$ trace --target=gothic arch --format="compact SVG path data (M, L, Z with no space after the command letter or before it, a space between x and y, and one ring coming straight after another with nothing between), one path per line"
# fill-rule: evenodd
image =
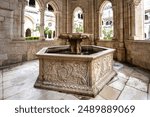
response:
M107 25L111 24L109 23L111 22L112 28L112 34L114 38L114 23L113 22L115 21L114 16L113 2L112 4L113 0L105 0L103 1L102 2L99 7L99 10L98 23L99 21L98 26L98 30L99 38L102 39L103 39L103 35L102 37L103 33L103 30L102 32L104 22L103 22L102 18L104 9L108 3L111 3L112 9L112 19L114 21L107 21L106 22Z
M31 29L29 28L27 29L26 30L25 35L26 37L30 37L31 35Z
M60 9L58 5L55 0L49 0L45 3L45 7L48 3L49 4L53 7L55 13L56 12L60 11Z
M84 32L84 22L85 22L84 20L86 19L85 19L83 14L84 14L84 12L82 8L78 6L74 8L73 12L72 12L72 32L76 32L76 31L74 31L74 15L76 11L81 11L82 14L82 17L83 17L82 21L83 20L83 22L81 26L81 30L83 28L83 30L81 32ZM78 32L78 31L77 31ZM80 32L80 31L79 32Z

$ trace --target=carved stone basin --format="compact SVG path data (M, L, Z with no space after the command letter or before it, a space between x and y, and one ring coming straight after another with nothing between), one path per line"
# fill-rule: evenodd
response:
M39 76L35 84L35 87L54 90L57 91L65 92L69 93L78 94L89 96L96 96L102 88L102 87L106 85L115 74L115 72L113 69L113 53L115 50L113 49L96 46L83 46L81 47L84 52L85 50L85 54L76 55L74 54L70 54L63 52L70 49L70 46L60 46L58 47L48 47L44 48L37 53L36 55L38 56L39 60ZM86 55L86 50L91 52L87 54Z

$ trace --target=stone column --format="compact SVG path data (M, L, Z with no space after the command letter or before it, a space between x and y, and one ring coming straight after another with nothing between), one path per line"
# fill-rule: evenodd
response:
M55 33L55 37L58 37L60 33L60 26L59 28L60 24L59 25L60 21L60 12L58 11L55 12L56 22L56 28L54 29L56 29Z
M51 39L55 38L53 36L54 31L52 29Z
M97 13L99 18L98 17L99 21L97 22L99 22L98 27L99 35L99 39L102 39L102 14L103 13L99 12Z
M113 39L116 39L116 37L118 34L117 35L118 30L117 29L117 19L118 21L117 16L117 8L116 4L112 4L113 16Z
M114 11L113 15L114 19L113 18L114 26L114 32L113 30L114 34L114 39L117 39L118 45L116 53L118 54L116 54L117 56L117 60L120 61L124 62L126 58L125 53L126 55L125 48L123 34L124 33L123 30L123 4L121 0L120 2L119 0L118 5L114 5L113 8L113 13Z
M45 11L45 10L46 9L42 8L40 10L40 40L45 40L44 29L44 17L45 13L44 15Z
M129 16L130 20L130 39L133 40L143 40L144 38L144 23L143 25L144 19L144 17L143 8L144 10L143 5L143 0L142 1L140 0L136 0L129 2L130 10L130 18Z
M88 21L87 12L83 12L83 26L84 30L83 28L84 33L89 33L88 30L87 25L88 27Z
M12 40L15 41L24 41L25 40L24 33L24 21L25 7L27 5L27 1L25 0L19 0L18 3L18 13L17 11L18 15L19 16L15 16L18 17L19 21L18 19L19 22L16 24L14 24L14 27L18 27L16 29L17 32L14 36ZM15 30L14 28L13 30Z
M21 38L24 38L25 37L24 30L24 22L25 24L24 18L25 10L25 6L29 3L25 0L24 0L22 4L22 8L21 15L22 13L21 18Z

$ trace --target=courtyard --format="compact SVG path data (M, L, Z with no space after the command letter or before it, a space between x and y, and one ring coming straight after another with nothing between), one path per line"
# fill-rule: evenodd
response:
M32 61L24 62L19 64L11 65L5 68L0 70L0 99L3 100L149 100L150 98L150 72L142 69L141 68L117 62L114 62L113 67L117 73L117 75L111 79L111 81L105 85L98 95L94 98L82 96L83 95L68 94L60 92L50 90L46 90L34 88L34 84L38 76L39 72L39 62L38 60L34 60Z

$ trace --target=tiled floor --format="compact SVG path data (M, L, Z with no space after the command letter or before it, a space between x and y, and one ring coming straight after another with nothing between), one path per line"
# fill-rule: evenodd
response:
M46 90L38 89L34 88L33 86L38 76L38 64L39 66L38 60L33 60L35 61L29 61L17 66L8 68L6 69L0 70L0 99L9 100L61 100L75 100L82 99L103 100L145 100L149 99L150 101L150 72L141 69L136 67L130 67L126 65L116 62L115 61L114 68L117 72L117 76L114 77L101 91L95 98L82 97L82 96L75 95L57 92L55 91Z

